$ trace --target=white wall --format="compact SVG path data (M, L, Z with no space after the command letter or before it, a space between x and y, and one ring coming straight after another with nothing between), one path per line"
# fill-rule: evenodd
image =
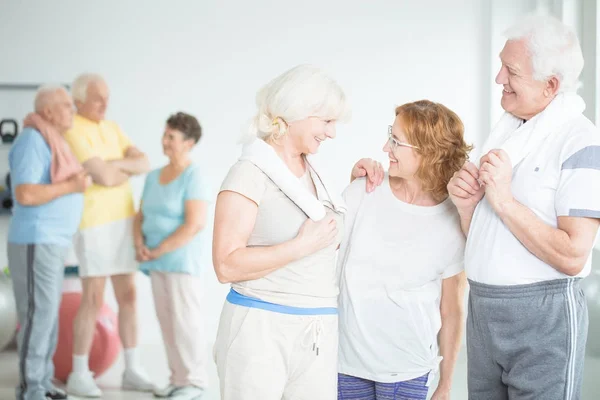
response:
M444 103L458 113L464 121L468 140L479 145L489 129L490 75L489 41L490 7L480 0L370 1L234 1L124 2L118 1L88 2L65 0L24 5L20 2L3 2L0 6L0 46L2 57L0 64L0 82L69 82L82 71L97 71L106 76L112 90L109 117L118 121L138 146L149 155L153 166L159 167L165 160L161 153L160 138L165 118L174 111L183 110L198 115L205 132L194 157L204 168L215 193L222 179L238 154L236 143L242 128L254 111L254 96L258 88L279 73L299 63L309 62L325 67L337 78L350 96L354 111L352 122L338 127L338 139L323 146L322 155L340 191L346 185L351 166L359 157L387 158L380 150L384 143L387 125L393 121L394 107L405 102L425 98ZM206 252L206 283L204 288L209 339L213 339L226 288L218 284L211 269L210 254ZM140 275L141 341L159 344L160 335L154 316L148 281ZM0 92L0 117L12 116L21 119L28 108L31 94ZM143 179L133 180L138 197Z

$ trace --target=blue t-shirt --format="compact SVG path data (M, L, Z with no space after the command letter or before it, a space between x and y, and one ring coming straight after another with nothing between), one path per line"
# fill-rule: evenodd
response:
M16 200L15 191L16 187L22 184L50 184L51 156L51 151L46 141L38 131L31 128L26 128L18 135L9 152L9 165L11 180L11 190L14 201L13 212L8 233L8 242L18 244L54 244L62 246L71 246L73 236L77 230L81 220L83 208L83 193L74 193L59 197L45 204L37 206L22 206Z
M154 170L147 175L142 196L142 204L141 208L143 216L142 230L146 246L151 249L156 247L182 225L185 220L185 201L190 200L197 200L210 201L208 188L203 181L199 167L193 164L187 168L174 180L166 184L161 184L159 180L161 169ZM199 275L201 271L201 262L202 250L207 239L205 230L200 230L192 240L182 247L164 255L157 259L141 263L140 269L146 273L154 271L184 273Z

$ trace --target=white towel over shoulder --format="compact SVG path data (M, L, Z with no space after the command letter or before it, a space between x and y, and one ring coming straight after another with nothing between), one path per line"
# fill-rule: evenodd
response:
M325 217L326 213L325 205L327 205L337 212L342 213L346 212L345 204L341 196L332 190L333 186L324 181L323 175L319 174L319 167L315 160L308 155L307 161L311 170L318 178L320 182L315 182L316 185L321 184L329 198L322 201L318 200L298 178L294 175L272 147L261 139L255 139L249 143L245 144L240 159L250 161L268 176L282 191L287 196L312 220L317 221Z
M493 149L503 149L509 155L513 168L519 164L525 157L551 135L559 131L565 123L580 115L585 109L585 102L580 96L574 93L561 93L555 97L551 103L541 112L525 123L522 119L516 117L508 112L504 113L492 131L483 148L482 156L486 154Z

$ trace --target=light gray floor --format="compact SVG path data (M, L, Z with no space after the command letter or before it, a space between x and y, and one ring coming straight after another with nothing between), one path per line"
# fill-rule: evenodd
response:
M98 383L104 391L103 399L114 400L129 400L148 399L152 398L151 394L124 392L120 391L119 387L121 379L120 374L123 367L123 362L120 358L112 368L99 378ZM0 400L14 400L14 387L17 382L17 354L13 351L6 351L0 354ZM151 377L159 384L164 383L167 376L166 360L163 349L159 346L148 346L143 348L143 361ZM585 367L584 392L582 400L600 400L600 359L587 358ZM452 393L452 400L466 400L466 357L464 349L460 355L457 366ZM211 362L210 376L213 385L203 400L219 400L216 371ZM431 388L436 388L434 383Z

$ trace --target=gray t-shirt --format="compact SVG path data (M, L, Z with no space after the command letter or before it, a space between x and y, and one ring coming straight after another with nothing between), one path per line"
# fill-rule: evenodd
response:
M338 291L336 279L336 254L343 232L343 215L328 208L326 213L335 217L338 229L338 236L333 244L304 258L291 263L259 279L233 283L232 288L241 294L272 303L297 307L336 307ZM232 191L247 197L259 206L255 224L247 245L251 247L276 245L290 240L296 237L300 228L308 218L304 212L277 187L273 181L255 165L248 161L239 161L233 165L221 186L220 191ZM317 199L327 201L327 194L315 173L308 167L317 192Z

